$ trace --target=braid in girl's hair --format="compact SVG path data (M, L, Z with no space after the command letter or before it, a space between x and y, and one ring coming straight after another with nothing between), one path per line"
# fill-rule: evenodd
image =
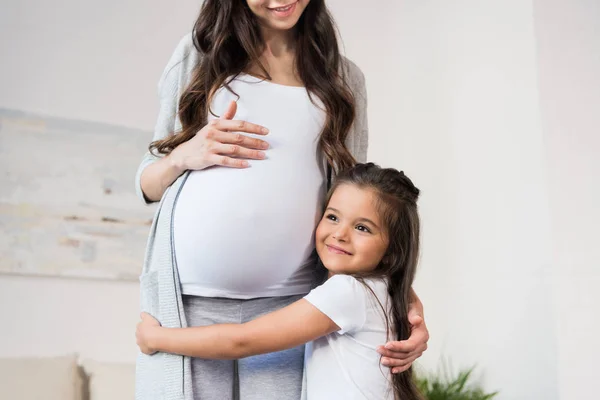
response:
M388 326L397 340L409 339L411 328L408 319L408 309L411 301L412 287L418 261L420 226L417 203L420 192L403 172L392 168L382 168L373 163L357 164L357 165L339 175L329 193L329 197L338 186L345 184L355 185L361 188L373 190L377 194L379 212L385 225L389 241L388 249L380 265L371 273L357 277L360 281L365 278L386 278L388 291L391 301L391 322L388 318ZM412 368L404 372L391 375L396 400L419 400L423 399L414 382Z

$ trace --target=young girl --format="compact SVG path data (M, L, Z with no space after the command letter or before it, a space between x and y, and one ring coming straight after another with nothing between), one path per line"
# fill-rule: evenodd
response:
M148 202L161 201L152 226L140 281L142 310L154 316L166 327L183 327L247 321L289 305L307 294L315 285L315 266L310 257L314 249L313 235L325 197L328 171L335 173L367 158L366 92L363 75L354 64L340 56L334 27L323 0L205 0L192 34L180 41L159 83L161 107L153 141L137 172L136 184L139 195ZM136 398L140 400L166 399L241 400L299 399L302 383L304 346L281 352L236 360L207 360L162 353L154 358L139 354L136 371ZM409 341L388 343L392 350L382 350L382 363L403 370L424 351L428 337L419 300L413 295L411 303L413 328Z
M148 314L143 314L136 333L138 345L144 353L167 352L209 359L234 359L287 349L312 341L307 347L306 371L307 381L307 400L356 399L388 399L411 400L420 398L411 377L412 370L393 375L380 367L376 346L391 336L405 340L409 334L408 307L410 300L410 288L416 272L419 249L419 220L416 201L420 192L403 173L393 169L383 169L370 163L357 165L338 178L330 192L324 214L316 230L316 249L320 260L328 272L328 280L300 300L280 310L242 324L228 324L179 329L164 328Z

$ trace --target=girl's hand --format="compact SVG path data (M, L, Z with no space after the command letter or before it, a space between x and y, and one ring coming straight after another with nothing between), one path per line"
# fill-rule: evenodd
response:
M221 119L212 120L191 139L175 148L170 155L171 160L181 171L190 170L200 170L216 165L237 168L245 168L249 166L248 159L260 160L265 158L264 150L269 148L268 143L263 140L249 137L238 132L243 132L261 135L268 135L268 130L261 126L244 121L232 120L237 110L237 103L233 100Z
M137 325L136 332L136 342L140 349L144 354L151 355L157 352L151 346L152 338L157 329L161 329L160 324L156 319L149 314L143 312L140 314L141 320Z
M427 348L427 343L429 339L429 334L422 315L423 313L422 306L419 301L418 303L412 303L409 310L408 318L411 325L411 335L407 340L401 341L393 341L389 342L384 346L380 346L377 350L382 356L381 364L390 367L392 373L400 373L409 369L414 361L421 356Z

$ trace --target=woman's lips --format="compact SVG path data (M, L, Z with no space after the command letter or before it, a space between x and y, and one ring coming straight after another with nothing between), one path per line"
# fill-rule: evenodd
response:
M290 16L295 10L298 1L294 2L285 6L273 8L269 8L269 10L275 14L276 16L284 18Z

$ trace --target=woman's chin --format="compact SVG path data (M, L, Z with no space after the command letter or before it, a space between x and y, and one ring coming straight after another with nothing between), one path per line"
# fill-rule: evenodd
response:
M292 30L296 25L297 21L293 22L287 21L268 21L270 22L266 25L270 30L282 32L286 32Z

